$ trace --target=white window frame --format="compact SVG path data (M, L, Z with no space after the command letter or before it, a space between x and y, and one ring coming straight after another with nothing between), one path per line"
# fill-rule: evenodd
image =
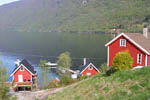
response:
M93 70L93 66L91 64L89 67L89 70ZM91 67L92 67L92 68L91 69Z
M24 67L23 67L22 67L20 68L20 71L23 71L24 71ZM23 70L21 70L22 69L21 68L23 68Z
M137 55L137 64L142 64L142 55L143 54L139 53ZM141 58L138 57L141 56Z
M120 47L126 47L126 39L120 39Z

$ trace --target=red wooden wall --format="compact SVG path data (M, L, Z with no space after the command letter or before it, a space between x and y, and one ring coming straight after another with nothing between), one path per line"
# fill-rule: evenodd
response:
M109 66L112 66L112 62L114 58L117 53L123 51L128 50L130 54L133 58L134 59L134 63L133 66L135 67L139 65L141 66L145 66L145 62L146 54L138 48L132 43L124 37L122 36L109 45ZM140 53L142 54L142 64L137 64L137 54ZM120 47L120 39L126 39L126 47Z
M91 73L92 76L98 73L98 71L93 67L92 71L91 69L90 71L89 67L81 74L84 76L88 75L87 74L87 73Z
M23 75L23 82L25 78L27 83L29 79L31 81L32 81L31 78L32 76L30 72L28 72L24 67L24 71L20 71L20 69L17 70L14 74L14 81L17 82L18 82L18 75ZM21 67L23 67L22 65Z

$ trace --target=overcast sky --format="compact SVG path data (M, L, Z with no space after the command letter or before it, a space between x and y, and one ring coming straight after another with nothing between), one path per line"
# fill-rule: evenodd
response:
M7 4L13 2L18 1L20 0L0 0L0 5L2 5Z

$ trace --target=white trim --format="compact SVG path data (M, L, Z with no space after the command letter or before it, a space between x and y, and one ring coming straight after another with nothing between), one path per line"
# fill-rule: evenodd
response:
M133 70L140 69L144 67L145 66L135 66L135 67L130 70Z
M93 70L93 66L90 65L88 68L89 70Z
M105 45L106 46L108 46L109 45L121 36L123 36L130 41L139 48L143 51L149 55L150 55L150 53L141 46L138 44L125 34L123 33L122 33L116 37Z
M109 67L109 45L107 48L107 64Z
M20 71L24 71L24 67L21 67L20 66ZM23 68L23 70L21 70L21 68Z
M26 68L22 63L10 76L14 76L13 75L22 65L29 73L30 71L31 75L34 75L31 71Z
M32 74L31 77L31 82L33 82L32 78Z
M137 64L142 64L142 54L140 53L137 54ZM139 59L139 55L141 55L141 58ZM139 61L140 60L140 61Z
M105 45L106 46L108 46L109 45L121 36L125 34L123 33L120 34L112 40Z
M126 39L120 39L120 47L126 47Z
M120 46L121 48L122 40L122 39L120 39Z
M91 62L88 66L87 64L87 67L81 72L79 73L82 74L89 66L90 65L91 65L99 72L100 72Z
M145 62L145 66L148 66L148 55L146 55Z

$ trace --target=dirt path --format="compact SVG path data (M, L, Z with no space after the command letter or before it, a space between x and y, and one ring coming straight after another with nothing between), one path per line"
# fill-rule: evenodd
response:
M17 100L34 100L38 99L41 100L45 99L45 98L53 95L57 92L67 88L69 88L76 85L81 83L90 79L91 78L86 79L81 81L68 86L60 88L49 89L45 90L33 91L28 91L14 92L11 88L10 93L10 94L17 97Z
M23 91L14 93L13 95L17 97L17 100L34 100L38 99L41 100L45 99L47 96L50 96L63 89L61 88L57 88L55 89L51 89L36 91Z

